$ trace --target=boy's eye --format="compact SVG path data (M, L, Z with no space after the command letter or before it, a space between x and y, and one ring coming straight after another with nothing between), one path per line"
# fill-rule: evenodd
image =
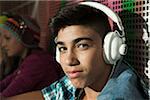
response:
M82 49L86 49L90 46L87 44L80 44L79 43L78 48Z
M65 47L58 47L58 48L60 52L64 52L68 49Z

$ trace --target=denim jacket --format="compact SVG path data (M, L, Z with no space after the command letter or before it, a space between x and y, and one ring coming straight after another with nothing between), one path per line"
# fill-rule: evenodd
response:
M130 64L129 66L124 60L123 63L122 63L117 66L116 67L114 72L112 76L107 83L97 98L97 100L148 100L148 97L144 97L146 96L144 92L142 87L139 85L141 85L139 81L140 81L137 76L137 74L131 69L133 68L129 68Z

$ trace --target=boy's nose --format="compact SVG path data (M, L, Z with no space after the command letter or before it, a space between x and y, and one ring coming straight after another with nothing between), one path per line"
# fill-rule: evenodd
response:
M68 52L65 56L65 64L69 66L74 66L79 64L80 63L75 53L71 52Z

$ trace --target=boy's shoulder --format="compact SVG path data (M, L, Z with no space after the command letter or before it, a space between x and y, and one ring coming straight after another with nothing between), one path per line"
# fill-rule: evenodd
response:
M74 98L75 90L76 90L74 86L72 85L70 80L69 80L67 76L65 76L63 77L49 86L43 89L42 91L43 97L44 95L45 100L72 100Z

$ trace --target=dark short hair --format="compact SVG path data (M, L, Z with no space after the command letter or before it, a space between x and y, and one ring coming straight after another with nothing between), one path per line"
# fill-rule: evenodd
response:
M54 36L52 37L56 37L58 33L61 28L65 28L66 26L77 25L81 25L92 28L94 30L98 33L99 33L100 37L103 39L106 34L110 31L111 31L111 28L108 20L108 16L101 11L97 9L87 6L83 5L75 5L73 6L68 6L60 10L56 15L55 17L50 20L49 25L50 29Z

